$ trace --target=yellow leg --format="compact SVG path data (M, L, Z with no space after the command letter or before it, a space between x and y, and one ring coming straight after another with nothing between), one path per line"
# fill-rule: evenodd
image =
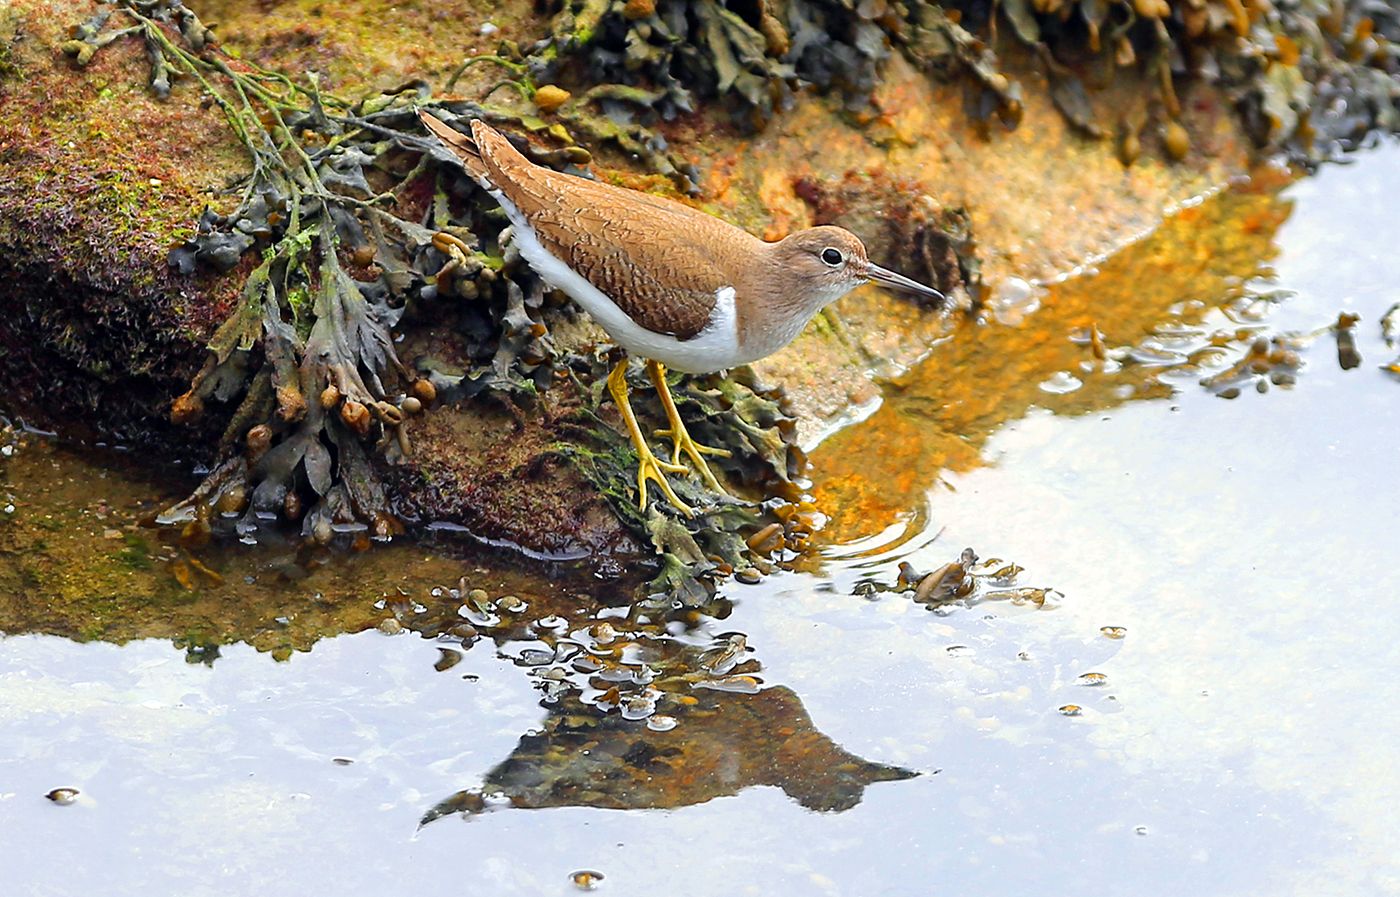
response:
M680 417L666 382L664 366L653 360L647 360L648 373L654 384L670 423L670 429L656 431L656 435L672 437L673 443L672 465L678 465L682 452L689 456L696 469L710 488L722 494L728 494L718 481L705 461L703 456L730 457L731 451L697 444L689 434Z
M626 379L627 361L624 357L614 368L608 378L608 387L625 422L638 457L638 485L640 509L644 511L647 505L647 480L657 483L667 500L689 518L695 512L677 496L664 475L663 471L677 473L686 472L683 466L663 462L656 458L646 443L630 404Z

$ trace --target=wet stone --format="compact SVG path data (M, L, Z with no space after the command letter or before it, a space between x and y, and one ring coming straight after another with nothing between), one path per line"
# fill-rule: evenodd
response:
M611 624L606 622L599 622L590 627L589 632L596 644L600 646L606 646L611 644L617 639L617 632Z
M724 677L698 683L695 687L706 688L726 692L745 694L757 694L761 688L759 680L754 677L742 675Z
M80 793L76 788L60 787L52 790L45 795L47 799L56 804L62 806L72 805L77 799Z
M475 641L479 636L477 629L469 623L462 623L455 625L448 629L446 634L452 637L460 639L464 643L469 644Z
M1077 390L1083 386L1083 381L1067 371L1059 371L1039 384L1039 390L1054 395L1068 394Z
M586 674L596 673L603 669L603 664L596 659L589 655L585 655L574 658L571 665L575 671Z
M524 612L528 607L527 603L518 597L513 595L508 595L502 597L496 601L494 606L497 611L514 614L518 614Z
M481 628L491 628L499 625L501 621L500 617L493 613L476 608L469 604L464 604L458 611L458 615L467 620L470 625Z
M567 627L568 623L566 619L561 616L555 614L551 614L538 620L535 625L541 629L552 631L558 631Z

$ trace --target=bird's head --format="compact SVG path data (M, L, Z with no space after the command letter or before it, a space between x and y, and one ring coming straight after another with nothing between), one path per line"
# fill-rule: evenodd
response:
M803 288L823 306L840 298L857 286L869 281L929 298L940 304L946 299L939 291L869 262L863 242L851 232L837 226L818 226L793 233L775 245L778 263L801 283Z

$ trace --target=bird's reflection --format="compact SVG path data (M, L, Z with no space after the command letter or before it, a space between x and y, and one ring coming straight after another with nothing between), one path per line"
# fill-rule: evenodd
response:
M799 697L787 687L775 686L750 694L696 689L694 702L678 713L676 727L656 732L643 720L627 720L617 713L600 714L574 697L564 701L549 714L539 733L522 737L512 754L487 773L480 786L457 793L435 805L422 819L426 823L453 813L476 814L495 806L536 809L549 807L582 806L614 809L671 808L701 803L757 785L776 786L809 810L842 811L858 805L870 783L911 778L916 772L870 761L851 754L815 728Z
M455 812L471 815L498 807L533 808L579 806L620 809L677 807L700 803L758 785L776 786L807 808L824 811L846 810L859 803L869 783L912 778L912 771L865 760L846 751L815 728L798 695L786 687L764 684L761 657L744 633L712 631L732 606L720 597L702 611L641 602L628 608L598 608L566 618L557 606L536 605L512 620L501 620L491 633L501 654L525 669L540 690L547 715L537 730L522 737L512 753L487 773L483 781L440 802L425 814L424 823Z

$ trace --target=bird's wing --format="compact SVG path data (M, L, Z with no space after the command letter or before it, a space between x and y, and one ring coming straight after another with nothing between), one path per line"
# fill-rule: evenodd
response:
M726 243L755 239L712 216L669 200L557 172L529 163L497 132L484 125L473 130L494 185L519 209L546 250L575 270L645 329L688 341L707 327L720 290L735 285L733 276L715 259Z

